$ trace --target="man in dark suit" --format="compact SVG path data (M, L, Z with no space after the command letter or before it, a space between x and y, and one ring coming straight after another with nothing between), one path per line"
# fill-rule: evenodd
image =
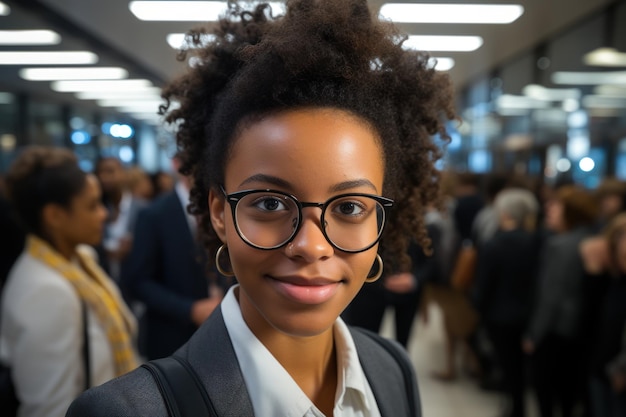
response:
M195 238L196 219L185 211L189 200L189 193L186 178L181 178L174 190L165 194L139 213L135 227L133 248L123 279L134 298L145 305L145 314L140 319L140 350L149 360L168 356L185 343L198 327L212 312L221 300L224 291L217 284L219 280L216 272L207 273L205 252Z

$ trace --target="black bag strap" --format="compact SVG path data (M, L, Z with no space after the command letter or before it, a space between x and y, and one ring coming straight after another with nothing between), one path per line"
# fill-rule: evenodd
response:
M91 387L91 364L90 345L90 341L88 329L88 313L86 304L84 300L81 301L83 336L83 350L82 348L85 377L85 385L84 389L86 390Z
M170 417L184 417L201 416L218 417L211 401L198 376L185 359L175 356L171 356L165 358L154 360L144 364L141 366L150 372L156 383L163 399Z
M402 372L409 409L411 416L417 416L420 408L415 401L415 393L417 392L417 388L412 371L412 366L413 366L406 356L402 354L399 350L390 340L368 331L354 328L354 330L357 330L361 333L366 335L371 339L375 341L389 353L399 365Z

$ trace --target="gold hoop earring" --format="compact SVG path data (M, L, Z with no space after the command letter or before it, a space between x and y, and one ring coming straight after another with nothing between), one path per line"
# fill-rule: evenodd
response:
M378 264L378 268L375 274L376 275L370 276L368 274L368 276L365 280L366 283L372 283L376 281L382 276L383 270L383 261L380 255L378 253L376 256L376 260Z
M222 267L220 263L220 259L224 250L228 250L226 245L222 244L218 249L215 256L215 264L218 271L220 273L224 276L228 277L232 277L235 276L234 272L232 271L227 271Z

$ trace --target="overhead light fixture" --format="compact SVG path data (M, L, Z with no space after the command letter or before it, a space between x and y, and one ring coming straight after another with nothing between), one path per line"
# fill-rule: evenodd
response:
M182 33L172 33L167 36L167 42L172 48L177 49L187 49L191 46L192 48L196 46L188 43L186 39L186 34ZM202 47L212 42L216 39L216 35L212 34L202 34L200 37Z
M129 9L138 19L146 21L216 21L223 16L228 9L228 3L224 1L131 1L129 4ZM274 15L284 13L285 9L285 4L280 2L268 2Z
M560 71L552 74L552 82L556 84L569 85L587 85L610 84L619 84L626 85L626 71L596 72L570 72Z
M622 97L626 98L626 85L621 86L613 85L600 85L594 88L594 93L598 95L618 97Z
M618 67L626 67L626 53L620 52L616 49L606 47L608 48L598 48L584 55L583 60L586 65L595 66Z
M540 100L533 98L525 96L521 96L506 94L499 96L496 100L496 106L498 109L517 110L544 109L550 107L550 103L544 100Z
M10 14L10 10L11 10L9 6L2 2L0 2L0 16L6 16Z
M615 109L619 109L626 108L626 98L619 97L615 97L596 95L588 95L583 97L582 102L583 106L587 108L598 108Z
M51 88L55 91L60 92L114 91L126 91L141 90L152 86L152 84L149 80L143 79L127 79L123 80L102 80L56 81L51 84Z
M88 67L76 68L57 67L53 68L24 68L19 71L19 76L26 80L35 81L70 80L109 80L122 79L128 77L128 71L119 67Z
M569 99L579 99L581 95L581 91L576 88L556 89L552 88L548 88L535 84L526 85L522 90L522 92L525 96L539 100L554 101L561 101Z
M136 98L135 100L127 99L114 99L97 100L97 104L102 107L147 107L157 109L161 105L165 104L165 101L162 99L146 99Z
M448 51L467 52L477 50L483 43L483 39L479 36L450 36L446 35L442 36L428 35L411 35L403 44L403 48L425 51Z
M402 3L387 3L381 7L379 15L380 19L390 20L394 22L417 23L440 23L495 24L508 24L513 22L519 18L524 12L523 6L516 4L444 4L424 3L420 4Z
M454 67L455 63L454 59L449 57L431 57L429 60L429 65L433 68L438 71L447 71Z
M61 36L56 32L49 30L0 30L0 45L53 45L61 43Z
M0 65L86 65L95 64L98 60L98 56L92 52L86 51L8 51L0 51Z
M90 91L78 92L75 94L76 98L83 100L106 100L110 99L127 100L150 99L154 99L156 100L161 98L161 88L151 86L153 87L137 88L130 91L126 90L116 91Z

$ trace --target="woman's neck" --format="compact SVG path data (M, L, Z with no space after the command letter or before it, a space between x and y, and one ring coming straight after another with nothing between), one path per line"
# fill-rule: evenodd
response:
M70 261L75 257L76 253L76 245L68 242L67 240L52 236L39 236L44 240L50 244L59 254L69 261Z

